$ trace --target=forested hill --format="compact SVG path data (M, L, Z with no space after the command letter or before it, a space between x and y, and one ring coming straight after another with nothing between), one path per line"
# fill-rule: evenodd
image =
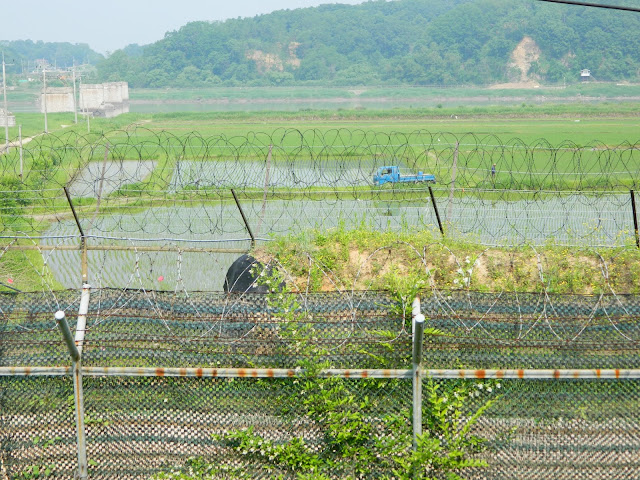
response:
M576 82L582 69L589 69L594 79L604 81L637 81L640 74L640 14L628 12L547 3L530 0L377 0L358 5L331 4L313 8L280 11L251 18L241 18L218 22L193 22L165 35L164 39L141 49L131 48L117 51L97 66L101 80L126 80L134 87L225 85L299 84L312 82L326 85L391 84L482 84L529 81L549 83Z
M35 61L41 59L45 59L52 65L62 68L68 68L74 65L87 64L95 64L104 59L102 55L94 51L86 44L74 44L66 42L49 42L26 40L18 40L16 41L0 41L0 49L3 53L8 64L6 69L8 74L16 73L20 73L24 70L27 71L35 66ZM0 37L2 32L0 29Z

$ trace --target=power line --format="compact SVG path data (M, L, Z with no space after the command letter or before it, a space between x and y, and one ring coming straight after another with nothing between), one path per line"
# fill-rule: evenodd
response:
M571 0L536 0L538 1L563 4L582 6L599 8L617 10L629 11L636 12L640 13L640 8L634 7L621 6L613 5L592 3L575 1Z

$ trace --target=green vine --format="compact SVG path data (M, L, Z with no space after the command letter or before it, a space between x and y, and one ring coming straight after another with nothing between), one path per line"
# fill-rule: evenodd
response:
M277 324L278 334L289 353L293 349L299 357L300 378L292 381L293 389L282 398L283 411L302 415L311 424L310 431L319 432L313 439L294 437L273 441L255 432L253 427L235 430L213 437L240 461L213 465L200 458L190 459L184 468L161 474L153 478L168 479L251 478L250 471L228 466L240 464L268 470L273 478L324 479L390 478L399 479L433 479L437 478L460 479L459 474L463 469L488 466L486 462L475 457L485 446L485 440L471 433L480 416L497 400L495 393L500 384L461 382L443 391L438 383L429 380L424 383L423 420L423 433L417 437L415 449L409 409L393 414L380 414L382 399L374 393L386 385L383 380L368 379L355 382L342 378L321 376L320 372L330 367L327 348L318 348L318 333L301 307L295 294L282 286L280 274L275 271L270 275L259 276L258 283L269 286L267 305L272 317ZM473 412L469 405L479 401L480 405ZM406 303L404 292L397 297Z

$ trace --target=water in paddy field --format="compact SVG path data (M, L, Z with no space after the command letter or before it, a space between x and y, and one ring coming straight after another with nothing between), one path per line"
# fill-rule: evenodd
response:
M272 161L274 162L246 160L237 161L219 160L211 161L180 160L176 161L168 188L169 193L179 192L183 189L204 188L264 188L265 184L269 187L280 188L335 187L368 186L373 184L373 177L379 166L394 165L401 167L402 174L416 174L401 159L350 159L333 161L319 160ZM143 181L152 173L158 161L121 160L111 161L96 161L88 163L72 180L69 190L72 197L96 197L100 195L108 195L124 186Z
M583 104L596 104L605 101L599 97L559 97L542 95L500 96L491 95L457 96L447 95L444 90L442 95L422 97L400 98L394 96L365 98L366 97L315 99L290 98L273 100L251 99L199 101L191 100L178 101L146 100L142 101L130 100L130 112L147 114L156 113L203 112L257 112L321 110L386 110L420 108L454 108L463 105L469 107L521 105L524 101L528 104L566 104L579 102ZM614 98L606 98L608 102L621 101Z
M102 195L107 195L128 184L142 181L152 173L157 163L154 161L122 160L120 161L91 162L86 165L72 181L69 188L70 195L73 197L96 197Z
M404 174L414 171L398 159L367 158L343 160L275 160L271 162L246 160L176 161L168 181L167 193L195 191L187 207L180 204L127 211L126 204L115 203L109 213L91 214L81 220L90 245L121 246L123 250L89 250L90 282L103 287L158 289L184 289L188 291L221 291L225 272L240 254L205 251L214 248L250 248L249 235L238 209L229 196L215 200L205 194L202 201L197 196L197 189L219 190L269 187L267 198L242 198L240 202L250 227L259 241L313 229L352 228L363 227L383 231L430 230L437 239L440 235L434 208L428 191L421 186L411 190L373 187L371 178L378 167L391 164L400 166ZM550 241L570 245L618 245L631 240L633 228L629 195L610 194L593 195L541 192L508 192L508 200L499 198L500 192L452 190L437 184L433 189L443 225L449 237L462 238L488 245L544 244ZM96 197L103 194L103 207L109 207L109 194L126 185L145 180L157 165L154 160L91 161L79 173L70 185L71 197ZM54 250L47 258L47 263L61 284L70 289L80 285L80 257L78 251ZM78 245L77 228L72 220L63 220L49 228L42 243L50 245ZM277 196L279 187L300 189L299 193L285 199ZM148 251L149 246L170 248L174 251ZM200 252L182 251L187 248L201 248ZM344 187L361 187L347 193ZM341 193L332 188L344 188Z
M630 201L626 195L590 196L584 195L550 196L540 199L530 193L528 198L513 201L487 200L457 192L451 200L436 189L439 212L449 237L469 239L487 245L538 245L553 241L557 244L614 246L633 241ZM321 229L366 227L383 231L430 230L436 239L440 236L434 210L427 191L424 196L410 200L307 199L281 200L270 199L265 204L260 200L242 199L242 208L259 243L275 236L300 232L315 228ZM116 214L96 218L96 224L85 233L103 238L88 238L89 245L158 246L177 248L200 247L250 248L249 237L236 205L230 202L190 207L158 207L130 214ZM159 289L184 289L188 291L221 291L225 272L239 254L204 252L147 252L140 247L140 251L89 251L90 283L104 287ZM77 251L55 250L48 256L48 264L60 283L69 288L80 286L80 257ZM78 234L72 220L58 223L45 232L50 237ZM78 245L79 238L46 239L43 244Z
M374 175L379 167L387 165L398 165L405 174L413 173L402 160L376 159L350 159L333 161L317 160L276 161L269 164L265 161L201 161L181 160L176 162L168 191L174 192L183 188L204 187L225 187L229 188L240 187L261 188L265 186L291 188L324 187L344 187L372 185Z
M113 215L97 218L94 226L84 233L111 239L89 238L89 245L158 246L177 248L250 248L250 241L240 214L235 204L227 202L216 205L204 205L197 207L155 208L133 214ZM196 291L221 291L226 271L240 253L146 252L141 247L140 251L89 251L90 271L94 272L89 283L118 288L144 288L148 289L179 288ZM262 214L262 200L242 200L242 207L254 234L261 242L273 235L284 235L318 227L323 229L336 228L341 224L350 227L360 226L363 221L378 230L399 229L404 222L422 226L431 214L422 200L404 206L393 202L341 200L329 201L300 200L294 201L270 200ZM56 250L49 255L48 264L59 282L70 289L80 284L80 257L78 251ZM73 221L63 221L50 228L45 235L53 237L41 243L52 245L77 245L78 238L52 238L77 234L77 229ZM113 237L124 239L114 242Z

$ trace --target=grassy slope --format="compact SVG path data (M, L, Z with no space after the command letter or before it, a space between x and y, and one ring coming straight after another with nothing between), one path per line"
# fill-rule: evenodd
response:
M350 231L339 228L280 238L256 252L257 257L265 260L277 258L295 278L300 289L306 290L308 280L312 291L343 289L383 289L409 295L417 286L422 289L434 288L445 290L466 288L490 292L543 292L563 294L640 294L640 250L633 245L619 248L605 249L557 247L551 241L544 247L495 248L434 237L425 231L390 232L384 233L363 229ZM310 271L307 253L316 262ZM603 272L608 272L609 280L604 277Z

